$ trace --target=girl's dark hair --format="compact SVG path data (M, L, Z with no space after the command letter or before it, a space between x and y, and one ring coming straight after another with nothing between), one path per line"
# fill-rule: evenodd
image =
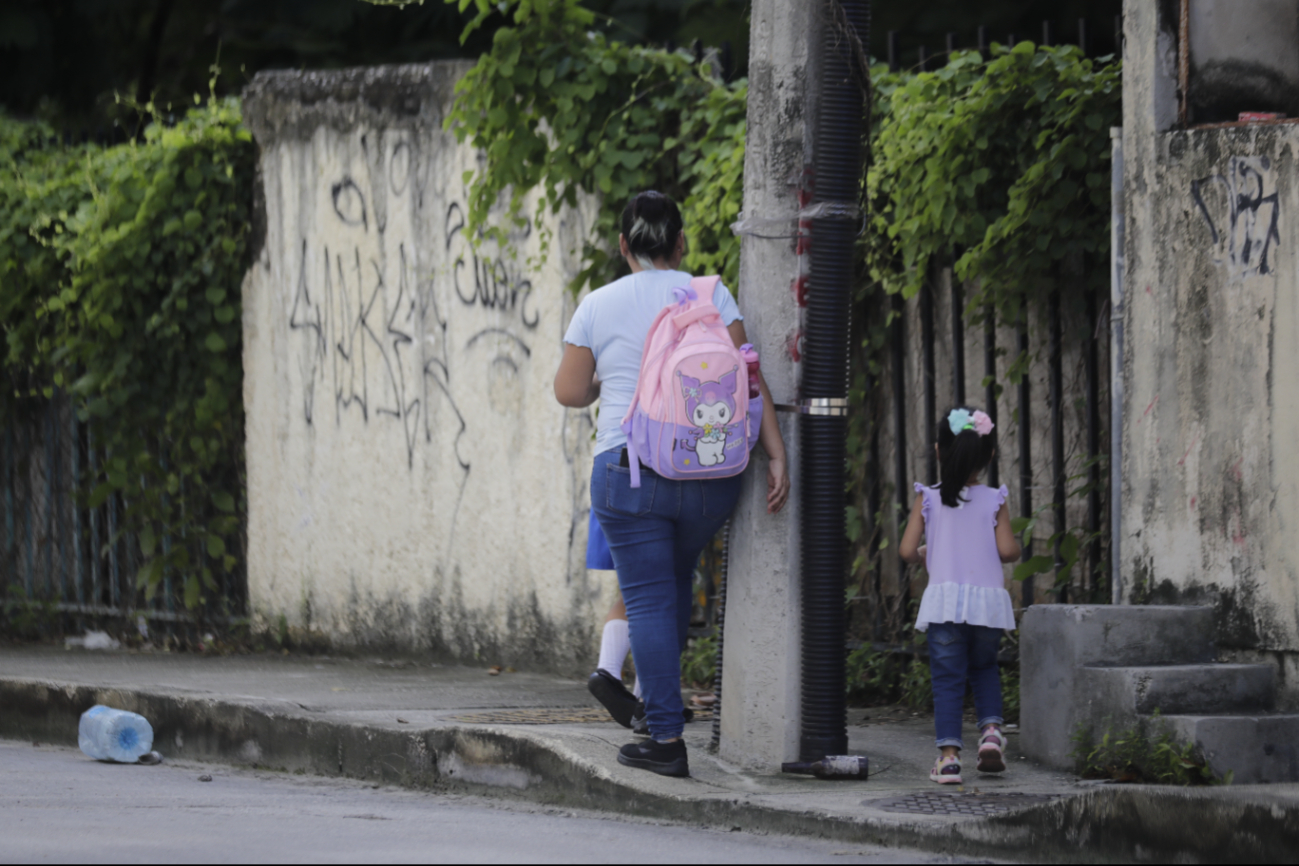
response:
M944 506L957 507L962 500L960 493L972 475L983 470L990 464L996 448L995 430L981 437L974 429L966 429L954 434L949 422L950 411L940 419L937 426L937 440L940 465L940 495ZM963 406L954 408L964 409L973 414L975 407Z
M671 258L679 235L683 228L683 220L677 204L669 197L657 191L646 191L638 194L631 199L623 211L620 222L621 233L626 238L630 252L645 268L653 268L653 261L658 258Z

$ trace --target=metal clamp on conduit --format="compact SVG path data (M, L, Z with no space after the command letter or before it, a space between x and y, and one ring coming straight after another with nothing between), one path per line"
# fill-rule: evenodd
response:
M801 220L820 219L839 219L856 220L862 213L860 205L856 202L850 201L822 201L813 204L801 210L798 215Z
M800 401L796 404L776 404L774 408L778 411L809 415L842 417L848 415L849 405L849 398L811 398Z

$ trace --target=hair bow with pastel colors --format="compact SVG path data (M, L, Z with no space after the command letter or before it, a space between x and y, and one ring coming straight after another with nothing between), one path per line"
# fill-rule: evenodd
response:
M978 410L971 412L963 407L952 410L947 419L949 427L953 434L957 435L966 430L973 430L980 436L985 436L992 432L995 426L991 419L985 412Z

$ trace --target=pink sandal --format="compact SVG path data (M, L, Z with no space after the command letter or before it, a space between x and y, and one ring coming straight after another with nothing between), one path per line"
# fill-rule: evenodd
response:
M958 756L942 756L936 762L930 774L930 780L943 785L962 784L961 769L961 762Z
M1007 744L1006 738L996 725L989 725L985 728L979 744L978 757L976 768L979 773L999 773L1005 771L1004 750Z

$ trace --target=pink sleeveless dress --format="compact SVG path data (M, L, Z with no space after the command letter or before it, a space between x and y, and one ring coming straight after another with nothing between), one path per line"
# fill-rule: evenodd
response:
M1010 630L1016 629L1012 602L1004 584L1004 570L997 550L995 531L998 512L1009 494L1005 485L995 490L982 484L962 489L964 501L954 508L943 505L939 489L916 483L915 490L923 496L922 512L927 548L927 569L930 581L923 595L916 623L917 631L925 631L931 623L961 623Z

